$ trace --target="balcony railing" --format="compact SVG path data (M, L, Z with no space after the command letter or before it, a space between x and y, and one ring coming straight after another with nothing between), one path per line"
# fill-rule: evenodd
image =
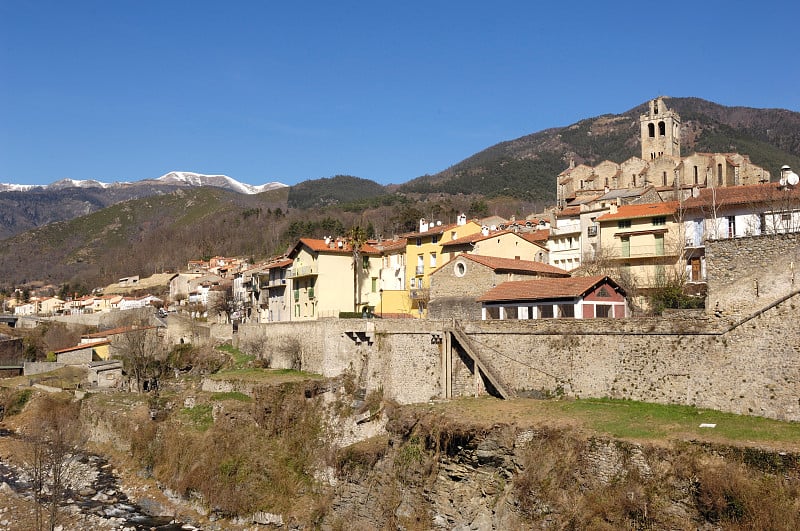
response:
M295 266L288 270L288 278L296 278L317 275L317 267L314 265L307 265L305 266Z
M417 267L416 265L415 274L418 275L423 275L424 273L424 266L422 265L418 265Z

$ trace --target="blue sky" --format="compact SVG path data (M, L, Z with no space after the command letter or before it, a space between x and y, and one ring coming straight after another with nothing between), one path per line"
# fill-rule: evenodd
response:
M800 110L800 9L797 2L675 1L666 8L643 2L424 1L244 1L236 2L99 0L42 1L0 0L0 183L45 184L64 178L124 181L154 178L173 170L222 173L252 185L277 180L288 184L339 174L355 175L385 183L400 183L427 173L436 173L493 144L601 114L623 112L657 95L699 97L726 105Z

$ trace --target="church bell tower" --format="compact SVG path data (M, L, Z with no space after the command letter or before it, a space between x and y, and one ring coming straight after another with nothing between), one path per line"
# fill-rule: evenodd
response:
M649 101L649 113L640 116L642 159L647 160L654 160L664 155L680 158L680 117L675 111L667 109L662 97Z

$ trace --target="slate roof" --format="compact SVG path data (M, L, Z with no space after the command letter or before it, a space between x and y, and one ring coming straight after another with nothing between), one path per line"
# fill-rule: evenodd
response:
M545 278L532 280L514 281L505 282L489 290L476 301L481 302L528 301L563 299L570 299L583 296L604 282L608 282L617 290L623 291L613 280L606 276L599 275L597 276L561 278Z

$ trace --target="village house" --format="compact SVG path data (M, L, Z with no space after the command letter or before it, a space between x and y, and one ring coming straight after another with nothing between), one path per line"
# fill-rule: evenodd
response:
M444 262L456 257L457 251L444 255L443 244L471 234L481 233L482 226L474 220L467 221L466 215L461 214L455 224L443 225L439 222L428 222L424 219L420 220L419 231L403 235L407 239L406 252L406 277L408 281L409 297L411 304L410 312L424 318L427 314L427 307L430 296L430 274Z
M505 282L489 290L476 300L482 304L482 320L497 319L501 320L562 318L577 319L604 318L624 318L629 316L625 290L609 277L603 275L586 277L550 278Z
M271 262L256 274L258 278L258 284L260 289L258 299L258 323L287 321L291 320L291 303L292 281L288 273L294 261L288 258L281 258Z
M292 282L292 307L291 320L306 320L324 317L338 317L341 312L366 311L374 311L380 301L378 278L381 265L380 251L371 245L366 243L360 247L360 264L353 264L353 250L349 242L342 238L329 238L321 239L301 238L286 254L293 262L287 276Z
M618 207L612 206L610 212L597 218L601 240L598 256L599 260L624 272L627 281L641 289L646 290L662 286L669 281L679 278L683 267L680 258L683 253L683 224L679 217L679 203L675 201L657 203L625 205Z
M429 317L436 319L452 318L477 320L481 318L481 305L475 301L482 294L503 282L537 278L560 278L569 277L569 273L546 263L520 259L468 254L464 253L439 268L431 274L431 279Z
M543 243L530 239L530 232L525 232L519 229L505 229L492 231L489 226L483 225L480 232L472 234L454 240L446 241L442 245L443 256L456 256L462 253L513 259L517 259L548 263L548 249Z
M410 315L411 307L411 302L406 284L406 255L407 239L396 237L392 239L369 242L381 253L381 267L379 273L379 299L376 311L380 317L405 317Z
M765 183L747 186L697 189L694 194L683 202L683 219L685 239L686 277L690 283L706 283L705 247L705 241L769 234L795 232L800 231L800 187L787 184L773 183Z

